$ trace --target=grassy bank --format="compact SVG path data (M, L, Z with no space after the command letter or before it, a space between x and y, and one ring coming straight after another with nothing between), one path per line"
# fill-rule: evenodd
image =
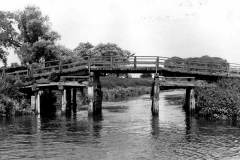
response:
M211 119L222 119L235 120L239 119L240 115L240 80L235 79L223 79L218 81L218 82L207 87L202 87L196 88L196 103L198 110L198 114L201 116Z
M125 78L109 77L101 77L101 83L103 88L111 89L114 88L119 87L123 88L132 87L137 87L141 86L150 87L153 81L151 78Z
M103 94L103 101L112 101L126 99L126 98L139 96L145 94L150 94L150 88L152 81L152 79L148 79L130 78L126 78L108 77L101 77L101 81Z
M102 89L103 93L103 101L112 101L126 99L130 97L134 97L139 96L145 94L150 94L150 87L142 86L134 87L130 87L124 88L116 86L118 87L110 89L108 88L104 88Z

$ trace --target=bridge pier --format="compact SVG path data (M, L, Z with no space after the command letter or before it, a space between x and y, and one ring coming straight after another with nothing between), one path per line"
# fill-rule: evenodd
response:
M188 113L194 113L195 111L195 93L193 88L187 88L186 91L185 106L187 108L185 108Z
M71 115L71 109L72 111L71 102L71 90L72 89L68 88L66 90L66 115Z
M66 89L62 89L61 92L61 113L64 114L66 113L66 105L67 101L66 96Z
M72 93L71 95L72 89L68 88L62 88L61 91L61 113L64 114L70 115L72 110L72 105L71 101ZM75 96L76 98L76 93Z
M151 109L152 115L157 116L158 116L159 112L159 98L160 88L159 83L160 85L159 80L159 74L156 74L154 78L154 81L152 85L151 95L152 103Z
M77 99L76 101L77 92L76 88L72 88L72 110L74 114L77 112Z
M33 111L34 109L35 114L40 114L40 100L42 92L41 90L36 90L35 89L34 94L35 95L31 96L31 107Z
M88 110L88 114L90 115L94 115L101 114L102 110L102 94L101 87L100 78L99 74L95 73L91 73L90 76L88 88L88 97L90 102L89 103Z

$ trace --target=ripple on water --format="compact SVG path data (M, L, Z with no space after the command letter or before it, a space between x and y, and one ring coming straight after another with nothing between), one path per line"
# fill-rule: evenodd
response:
M103 103L103 116L93 117L87 117L87 110L82 110L75 116L69 118L63 117L42 118L32 117L21 117L13 119L4 119L0 121L0 159L96 159L103 160L142 159L177 159L239 159L240 151L240 128L225 123L213 122L187 117L182 109L182 106L168 101L175 99L179 101L178 95L184 97L184 91L173 91L169 92L161 92L160 99L159 117L151 117L151 101L147 95L125 101L108 103Z

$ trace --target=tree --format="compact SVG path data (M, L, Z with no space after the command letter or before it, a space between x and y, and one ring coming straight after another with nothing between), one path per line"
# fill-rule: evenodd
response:
M76 48L74 50L74 54L77 56L83 57L88 56L92 56L93 53L91 49L95 48L94 47L91 43L87 42L86 43L80 42Z
M42 13L38 7L31 6L27 6L23 11L19 11L16 15L15 18L18 24L18 29L20 30L20 34L18 35L18 39L21 43L22 44L16 51L20 59L24 64L27 63L39 62L40 59L44 59L46 61L52 60L57 58L58 56L56 52L54 52L55 47L55 41L60 38L60 37L57 32L51 30L47 16L43 16Z
M134 55L127 50L124 50L120 48L120 47L113 43L108 43L106 44L100 44L93 48L95 49L92 50L93 54L93 55L98 56L110 56L108 57L112 56L127 57Z
M23 64L30 63L39 62L40 59L44 59L46 61L55 59L59 58L58 52L55 52L58 47L54 44L60 37L57 32L51 30L48 18L47 16L43 16L39 8L34 6L28 6L22 11L15 12L13 13L0 11L0 60L1 58L5 64L6 62L6 57L8 53L7 50L12 47L18 55L20 59Z
M10 12L6 12L0 11L0 58L6 66L7 62L7 58L8 52L7 50L10 48L15 47L19 47L20 45L18 41L17 42L17 37L18 33L17 32L14 28L15 21L14 20L14 15L11 13Z

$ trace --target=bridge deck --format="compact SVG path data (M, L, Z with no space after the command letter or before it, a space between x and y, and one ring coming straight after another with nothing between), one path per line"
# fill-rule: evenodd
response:
M51 89L49 88L56 89L60 89L64 87L65 88L78 88L87 87L89 82L87 81L82 82L80 83L77 81L68 81L66 82L58 82L40 83L34 83L36 84L26 86L21 89L24 91L34 90L41 89ZM195 82L197 81L182 81L160 80L160 86L159 84L160 89L164 90L173 89L180 89L193 88L199 85Z

